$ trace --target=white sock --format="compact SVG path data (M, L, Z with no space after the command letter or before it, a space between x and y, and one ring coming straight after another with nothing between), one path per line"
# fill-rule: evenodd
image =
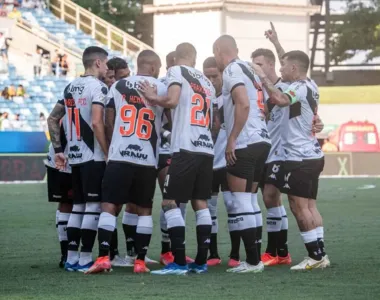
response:
M80 242L81 231L81 227L85 209L85 204L74 204L73 207L72 212L70 215L67 226L67 231L68 233L70 228L74 236L68 235L68 243L69 241L68 249L69 247L67 261L70 264L76 264L79 260L79 255L78 250Z
M59 241L66 241L68 240L67 235L67 227L68 221L70 217L70 213L60 213L59 216L58 227L58 231Z
M187 203L180 203L179 207L181 211L181 214L186 224L187 207Z
M280 206L281 212L282 217L281 230L288 230L288 220L286 210L284 206L282 206L284 205Z
M162 242L163 242L167 243L171 241L170 240L167 227L167 223L165 217L164 211L161 208L160 213L160 226L161 230Z
M267 211L267 222L266 220L267 227L267 231L270 232L278 232L281 230L282 220L281 211L280 207L272 207L274 208L269 208Z

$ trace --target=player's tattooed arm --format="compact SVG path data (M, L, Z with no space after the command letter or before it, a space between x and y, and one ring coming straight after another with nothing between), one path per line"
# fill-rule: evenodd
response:
M178 105L181 91L181 86L177 85L172 85L168 88L168 92L166 96L160 96L157 94L157 90L153 87L151 86L149 82L145 81L146 82L140 82L140 90L141 92L144 96L147 101L152 105L158 105L165 108L173 109Z
M65 106L59 103L57 103L50 114L47 120L48 127L51 141L53 146L56 153L62 153L63 151L61 144L60 133L60 121L65 114Z
M114 107L106 107L105 110L105 132L107 141L110 146L112 138L114 128L116 113L116 111Z
M218 106L214 104L213 107L213 120L211 132L213 141L215 145L215 143L221 127L221 123Z
M271 102L281 107L290 105L292 103L291 102L288 96L283 93L278 89L277 89L267 76L265 74L261 67L257 64L251 63L252 68L253 68L256 75L259 76L263 86L267 92Z
M285 51L281 45L279 41L277 33L275 28L272 22L270 22L271 29L266 31L265 30L265 35L272 43L275 47L279 59L280 61L285 53Z

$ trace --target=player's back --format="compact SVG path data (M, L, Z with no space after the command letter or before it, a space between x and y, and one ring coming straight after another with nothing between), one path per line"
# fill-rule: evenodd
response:
M160 140L161 120L162 120L163 108L158 106L150 106L141 95L139 91L139 83L143 81L149 81L151 85L157 86L158 95L162 96L166 94L166 86L158 80L152 77L135 75L121 80L115 83L111 88L108 97L108 105L114 106L116 111L115 124L109 154L109 161L124 161L140 165L151 166L157 166L158 149Z
M74 165L79 164L94 160L97 161L104 161L104 155L99 144L94 135L92 123L92 105L105 105L105 101L108 90L106 86L99 80L92 76L81 76L70 83L64 90L64 102L66 113L64 121L66 122L67 129L66 134L68 142L69 152L68 156L70 165Z
M287 160L294 160L299 161L305 159L315 159L323 157L323 153L317 139L313 133L312 130L314 118L317 112L319 101L319 93L317 85L309 79L295 82L291 84L285 93L292 97L296 97L297 101L289 106L288 121L282 133L283 145L285 154Z
M225 118L227 126L227 133L229 137L232 130L234 122L234 103L232 97L232 93L233 89L244 84L248 95L250 107L247 121L237 139L236 144L236 149L244 148L248 145L260 142L270 143L269 137L265 120L264 109L264 92L261 87L261 83L259 78L248 63L242 60L236 59L229 64L225 69L223 73L223 93Z
M175 66L169 69L167 76L167 81L168 87L176 84L181 86L181 92L178 105L172 111L172 125L171 148L173 153L183 150L195 153L213 155L213 144L211 132L212 116L212 103L215 98L215 91L210 81L205 77L203 73L191 67L185 66Z

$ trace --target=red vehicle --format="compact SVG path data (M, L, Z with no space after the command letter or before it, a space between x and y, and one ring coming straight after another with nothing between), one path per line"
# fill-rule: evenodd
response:
M338 146L340 152L380 152L380 148L379 133L375 124L367 121L361 122L356 122L350 121L339 126L335 131L330 134L330 141L334 143Z

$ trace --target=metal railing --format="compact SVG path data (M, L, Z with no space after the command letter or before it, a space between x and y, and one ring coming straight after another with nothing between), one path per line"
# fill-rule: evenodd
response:
M151 47L120 29L107 22L73 2L69 0L50 0L48 4L52 13L66 22L75 25L77 30L81 30L87 34L91 35L95 39L104 44L110 49L122 52L124 56L133 55L143 50L152 49Z

